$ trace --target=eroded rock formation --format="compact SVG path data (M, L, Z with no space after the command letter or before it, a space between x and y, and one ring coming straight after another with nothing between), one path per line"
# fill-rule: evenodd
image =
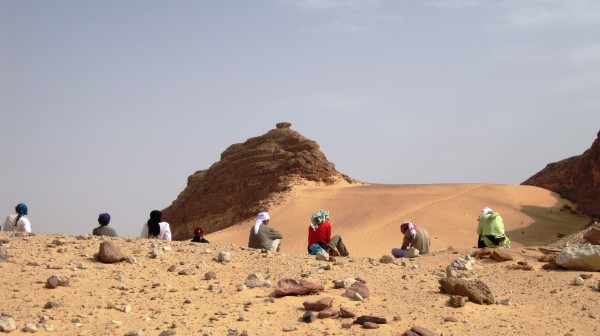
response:
M550 163L542 170L522 183L524 185L531 185L547 189L553 191L577 204L577 209L581 213L593 216L600 216L600 171L600 133L599 131L597 137L590 148L580 155L571 157L558 162Z
M243 143L231 145L221 155L221 159L206 170L199 170L189 177L187 186L170 206L163 210L163 219L170 223L173 236L175 240L191 239L194 226L203 226L208 234L254 217L259 211L269 211L269 205L277 195L290 189L293 183L299 179L331 184L340 178L353 182L351 178L336 171L334 164L328 161L316 142L308 139L290 128L292 124L285 122L276 124L276 128L263 135L249 139Z

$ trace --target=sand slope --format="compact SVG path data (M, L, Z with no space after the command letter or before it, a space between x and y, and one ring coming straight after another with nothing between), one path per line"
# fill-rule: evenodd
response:
M328 209L331 213L333 232L341 235L352 255L361 256L380 256L401 244L400 224L406 219L424 227L429 231L433 251L444 250L450 246L457 248L468 248L476 246L477 217L483 207L491 207L502 215L507 233L511 238L513 247L543 245L557 238L557 234L569 234L581 230L590 219L559 210L568 202L554 193L538 187L514 185L463 184L417 185L380 185L374 184L352 185L341 183L333 186L306 185L297 187L287 196L284 203L270 211L272 226L284 233L283 251L300 253L306 251L308 226L311 214L320 209ZM255 222L249 221L209 235L209 241L219 243L233 243L243 246L247 245L249 229Z

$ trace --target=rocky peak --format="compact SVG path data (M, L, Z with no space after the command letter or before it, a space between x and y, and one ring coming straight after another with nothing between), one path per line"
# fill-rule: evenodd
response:
M577 204L578 211L584 214L600 217L600 130L596 138L591 147L582 154L578 156L574 156L560 161L548 164L545 168L522 183L524 185L529 185L541 187L555 192Z
M336 171L334 164L328 161L316 142L308 139L291 129L291 122L277 123L275 128L260 136L249 139L245 142L231 145L221 154L221 159L206 170L197 171L188 178L187 186L170 206L163 210L163 218L170 223L174 238L178 240L191 238L194 226L203 226L208 234L254 217L259 211L268 211L269 206L277 195L290 189L294 182L300 179L328 184L333 184L340 178L353 182L351 178Z

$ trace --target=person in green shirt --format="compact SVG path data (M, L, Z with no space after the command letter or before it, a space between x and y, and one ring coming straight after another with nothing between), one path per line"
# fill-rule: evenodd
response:
M504 230L504 225L501 215L490 208L486 206L482 211L481 215L479 217L477 231L479 237L478 242L478 248L508 246L510 245L510 240Z

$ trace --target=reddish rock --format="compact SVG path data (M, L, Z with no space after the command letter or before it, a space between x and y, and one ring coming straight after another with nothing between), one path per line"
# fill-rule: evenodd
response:
M542 269L547 270L556 270L560 267L556 264L556 262L555 258L551 258L546 264L542 265Z
M387 320L385 318L381 317L372 316L366 315L364 315L359 317L352 323L357 324L364 324L365 322L369 322L379 324L387 324Z
M281 279L275 289L275 294L277 297L298 295L313 294L324 290L324 286L321 284L309 282L304 280L288 279Z
M600 215L600 185L600 132L598 132L597 137L589 149L580 155L571 157L558 162L548 164L545 168L522 183L524 185L530 185L539 187L553 191L565 198L572 201L577 204L577 210L581 213L594 216Z
M490 255L491 258L497 261L501 262L514 260L514 258L508 250L504 248L494 248Z
M491 291L485 283L480 280L467 280L460 278L443 278L439 280L440 285L440 292L453 295L465 296L469 298L469 301L480 304L492 304L496 302Z
M427 328L417 326L413 326L412 328L408 330L403 333L404 336L440 336Z
M329 309L325 309L318 312L317 317L317 318L322 319L332 317L337 315L337 313L335 310L328 308Z
M492 252L493 249L489 247L485 247L477 251L474 256L477 259L481 259L484 257L489 256Z
M352 318L356 316L355 314L346 308L344 307L340 307L339 310L338 316L341 318Z
M596 226L595 226L591 228L592 229L585 234L584 234L583 238L588 242L593 245L600 245L600 227Z
M307 310L317 311L321 311L328 308L331 308L333 304L333 298L329 297L325 297L315 301L305 301L303 304L304 308Z
M538 258L538 261L543 262L550 262L555 260L556 259L556 255L552 255L554 254L550 255L545 255Z
M362 325L364 329L378 329L379 327L379 325L375 323L366 321L368 322L364 322Z
M200 170L188 177L187 185L174 202L163 211L163 220L169 221L174 240L186 240L192 238L194 226L204 227L208 233L223 229L248 219L254 218L259 211L265 211L279 193L289 190L298 178L332 185L339 177L353 183L351 178L336 171L334 164L328 161L317 143L292 130L290 122L278 123L276 128L263 135L251 138L243 143L233 144L222 152L220 160L205 170Z
M368 298L370 294L369 290L366 285L362 282L358 281L356 281L349 288L348 287L343 295L344 296L354 300L355 296L355 293L358 293L363 299L367 299Z
M109 241L105 241L101 242L97 256L96 256L98 260L104 263L115 263L127 260L130 258L124 254L113 242Z

